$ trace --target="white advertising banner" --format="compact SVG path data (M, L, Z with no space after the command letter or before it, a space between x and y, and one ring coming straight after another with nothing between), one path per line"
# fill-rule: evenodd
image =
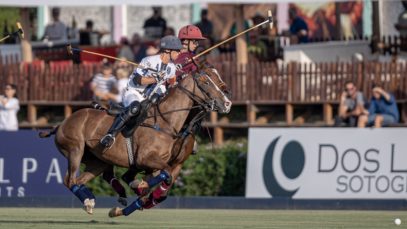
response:
M269 198L274 196L287 197L295 199L407 199L407 128L358 129L354 128L251 128L249 132L249 146L246 181L246 198Z

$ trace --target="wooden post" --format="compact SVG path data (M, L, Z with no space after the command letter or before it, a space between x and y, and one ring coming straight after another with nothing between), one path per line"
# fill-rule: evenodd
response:
M222 145L224 141L223 130L221 127L218 127L214 128L214 144L217 145Z
M32 104L28 104L27 109L28 118L28 122L31 124L35 124L37 120L37 110L36 106Z
M246 34L243 35L236 38L236 46L237 64L237 66L239 70L239 66L248 64L248 56L246 38ZM235 9L236 27L237 31L236 32L238 33L246 29L244 27L245 23L244 14L244 9L243 11L244 5L242 4L238 4Z
M211 124L215 125L215 123L216 125L218 121L217 118L218 120L218 116L217 112L211 112L210 115L210 120Z
M64 108L64 114L65 118L68 118L72 113L72 107L69 105L65 105Z
M222 145L224 140L223 131L224 130L220 127L216 125L218 125L218 113L214 112L211 112L210 117L210 121L211 123L214 127L213 131L214 137L214 144L217 145Z
M246 108L247 108L247 121L249 125L252 124L254 124L256 121L256 115L258 111L258 109L255 105L249 104L248 104Z
M293 105L288 103L285 106L286 119L286 123L289 125L291 125L293 122L294 116Z
M235 44L236 46L236 63L237 75L241 80L243 92L241 93L248 95L249 90L251 89L247 87L248 85L247 84L248 80L246 79L247 75L246 72L246 68L248 61L248 55L246 37L247 33L236 38ZM236 34L244 30L245 30L245 28L244 9L243 11L244 5L242 4L238 4L235 8L236 28Z
M324 104L323 105L323 113L324 121L327 125L331 125L332 124L333 116L333 109L331 104L327 103L326 103Z
M31 24L30 23L29 8L20 8L20 13L21 23L24 30L24 39L21 40L22 60L22 61L27 62L32 62L33 59L32 48L30 41L32 34L32 33L31 29L27 26Z

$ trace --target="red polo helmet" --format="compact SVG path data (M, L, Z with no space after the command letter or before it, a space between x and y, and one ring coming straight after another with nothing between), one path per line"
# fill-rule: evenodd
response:
M189 25L182 27L179 32L178 37L181 40L185 39L196 40L205 40L206 38L202 36L202 32L201 31L197 26L193 25Z

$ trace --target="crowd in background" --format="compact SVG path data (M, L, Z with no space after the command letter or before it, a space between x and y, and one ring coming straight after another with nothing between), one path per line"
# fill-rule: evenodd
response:
M361 91L360 92L353 81L349 81L344 84L345 88L341 95L338 110L338 115L335 120L335 126L361 127L372 126L376 127L389 126L393 125L399 122L399 112L395 98L393 94L384 90L380 84L374 84L372 87L372 97L368 101Z
M372 88L372 98L368 101L353 82L347 82L341 97L338 109L338 115L335 119L335 126L363 127L368 126L378 127L391 125L399 122L399 113L395 99L391 93L387 92L378 84ZM158 44L161 37L168 35L176 35L176 31L171 27L167 25L166 19L161 16L161 7L153 7L153 15L144 22L144 34L143 38L139 33L134 33L130 38L122 37L118 46L118 53L117 57L138 63L146 56L155 55L159 50ZM94 99L104 103L111 101L116 102L121 102L121 95L126 86L129 77L133 70L133 66L123 61L118 61L114 63L104 60L101 72L94 76L90 86L94 95ZM19 107L15 85L10 84L5 87L4 95L0 97L0 130L18 130L17 114ZM261 60L269 60L271 55L269 51L271 46L267 28L259 28L248 33L246 37L249 51ZM74 34L59 20L60 8L52 8L52 15L53 20L46 28L42 40L65 40ZM290 9L289 14L290 27L288 33L299 43L308 43L309 31L306 21L298 15L296 9ZM89 19L86 23L85 28L78 31L79 45L100 45L100 41L103 36L109 33L108 31L95 31L93 21ZM215 42L213 23L208 18L208 12L205 8L201 13L201 19L196 25L202 32L203 36L209 39L201 41L200 49L203 50L212 46ZM254 25L259 24L267 19L257 13L251 20ZM226 49L220 48L212 51L210 55L217 55ZM236 25L233 25L230 31L231 36L236 34ZM233 42L227 49L234 49ZM249 23L245 22L245 27L249 29Z

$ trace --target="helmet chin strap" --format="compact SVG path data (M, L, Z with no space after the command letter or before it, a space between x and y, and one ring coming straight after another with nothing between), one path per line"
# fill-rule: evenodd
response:
M191 40L188 40L188 46L187 44L188 48L188 52L192 52L192 50L190 48Z

